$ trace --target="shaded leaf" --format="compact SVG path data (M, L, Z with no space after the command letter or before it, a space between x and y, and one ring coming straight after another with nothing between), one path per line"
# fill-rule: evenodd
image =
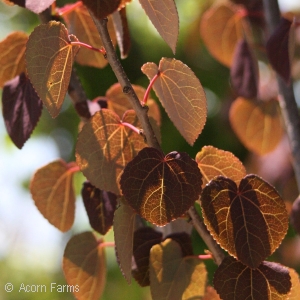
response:
M66 94L70 80L71 73L75 55L79 49L79 46L72 46L70 41L78 41L73 35L69 36L66 28L61 22L52 21L50 23L37 26L31 34L27 43L25 56L28 74L29 77L37 93L44 103L50 114L54 118L58 115Z
M182 252L182 257L194 255L193 254L193 248L192 243L191 236L185 232L177 232L167 235L165 239L169 238L175 241L180 245Z
M81 5L76 3L76 7L74 9L70 10L63 14L63 17L67 25L69 32L73 34L82 42L92 46L99 49L103 46L103 44L95 24L92 19L86 7L82 3ZM77 63L98 68L102 68L106 66L108 62L101 52L92 51L84 47L81 47L75 59ZM116 44L116 38L113 25L112 18L109 17L107 25L110 36L114 45Z
M43 216L53 225L63 232L68 230L73 226L75 211L75 198L72 180L73 178L74 168L78 168L73 164L67 164L61 160L57 160L37 170L32 179L30 185L30 191L36 206Z
M291 282L288 268L276 263L265 261L259 265L257 269L252 269L237 261L233 257L227 256L222 262L214 274L214 286L222 300L229 300L252 299L259 300L288 299L288 294L291 288Z
M116 255L120 268L124 276L128 283L131 283L132 257L133 253L133 239L135 224L135 218L136 214L133 211L129 206L122 203L115 212L114 221L114 235Z
M228 1L228 2L217 3L204 13L201 19L200 28L200 34L206 46L213 57L221 63L229 67L230 67L232 63L234 50L238 41L244 36L244 30L247 25L245 20L243 18L243 14L239 13L237 6Z
M177 9L174 0L139 0L139 1L153 25L154 25L158 32L172 50L175 55L176 48L179 32L179 19Z
M150 80L158 73L160 74L154 83L153 88L162 104L175 126L190 145L193 145L197 137L201 133L206 121L207 113L207 106L205 93L199 80L190 68L178 60L166 58L162 58L158 67L153 63L147 63L142 66L142 72L147 75Z
M288 295L288 300L298 300L300 293L300 285L299 276L295 270L290 268L289 267L289 272L291 279L291 283L292 285L290 293Z
M0 87L3 87L6 81L8 81L14 78L18 75L25 71L25 62L24 58L25 52L25 47L28 40L28 36L25 32L15 31L9 35L3 40L0 43Z
M248 175L241 180L239 187L230 179L220 176L210 182L203 190L201 197L201 205L205 223L215 240L226 250L244 264L252 268L257 268L261 262L275 251L280 244L286 233L288 228L288 217L284 202L274 188L262 179L254 175Z
M99 189L112 192L118 195L120 194L119 185L119 179L123 170L127 163L135 157L139 150L146 146L143 137L134 132L126 126L122 125L122 121L125 122L132 124L137 127L140 127L134 111L129 111L122 120L112 111L106 109L102 109L96 112L84 126L78 136L76 147L76 160L78 165L83 173L91 183Z
M72 291L77 300L97 300L103 292L106 280L106 267L104 247L101 247L100 243L91 232L85 232L80 234L79 234L72 237L67 244L64 252L63 261L63 269L65 277L69 287L74 287Z
M55 0L42 0L44 1L38 0L8 0L11 2L27 9L37 14L41 13L42 12L48 8Z
M232 65L230 69L230 74L232 86L237 95L242 97L249 98L253 98L257 97L258 89L258 82L259 78L258 69L258 63L253 54L246 40L242 39L243 40L238 41L236 45L233 57L233 61Z
M149 267L150 251L153 245L159 244L162 240L162 233L159 232L149 227L145 227L137 230L134 233L133 254L135 262L135 268L133 268L132 273L133 276L140 286L144 287L150 285L149 271Z
M186 153L172 152L166 155L154 148L147 147L141 150L135 158L127 164L121 177L120 183L123 194L129 205L139 214L148 221L154 224L162 226L183 215L193 204L198 199L201 192L202 177L196 162L189 157Z
M229 118L232 128L242 143L251 151L259 155L264 155L274 150L281 140L283 135L283 131L279 106L277 100L261 101L253 101L243 98L237 98L231 106Z
M299 195L295 201L294 201L290 215L290 217L291 223L294 228L299 235L300 233L300 197Z
M280 22L277 27L268 40L266 45L267 55L270 62L275 71L284 79L287 84L290 82L291 76L291 67L290 58L291 60L290 53L291 50L290 45L290 31L292 23L291 21L284 18L281 18Z
M198 257L182 257L181 248L178 243L170 239L166 239L165 241L152 247L150 253L150 286L153 299L167 299L171 300L192 299L198 299L204 296L207 277L207 272L204 264Z
M89 220L91 227L98 232L103 235L105 235L111 227L113 223L113 218L117 203L117 197L115 194L98 189L88 182L85 182L81 192L84 204Z
M118 9L121 4L121 0L82 0L83 4L90 10L94 13L95 16L100 20L105 18L109 15L111 14Z
M207 286L206 288L205 295L203 299L204 300L221 300L215 289L211 286Z
M246 176L246 172L245 168L240 160L230 152L228 151L221 150L212 146L204 146L197 154L195 159L197 163L203 177L203 181L202 188L211 180L215 177L220 175L229 178L238 184L243 177Z
M20 75L6 83L3 89L2 98L2 110L6 128L10 137L16 146L21 149L30 136L38 122L42 112L42 102L36 93L30 82L23 72Z

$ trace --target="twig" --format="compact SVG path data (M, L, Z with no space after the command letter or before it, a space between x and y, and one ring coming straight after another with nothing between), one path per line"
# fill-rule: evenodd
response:
M296 103L292 83L288 87L281 77L277 74L277 80L279 88L280 97L279 98L279 102L288 136L293 157L293 166L295 174L299 192L300 192L300 117L298 112L298 108ZM280 19L280 12L277 0L263 0L265 14L267 26L270 35L275 30L279 23Z

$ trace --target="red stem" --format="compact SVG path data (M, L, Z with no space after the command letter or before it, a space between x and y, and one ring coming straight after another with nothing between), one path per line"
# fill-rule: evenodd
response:
M98 48L92 47L92 46L82 42L78 41L79 42L71 42L71 45L77 45L82 46L91 50L102 53L105 57L106 56L106 52L104 48L105 47Z
M68 4L61 8L56 9L56 12L61 16L72 11L73 9L74 11L77 7L81 7L83 2L79 1L73 4Z
M206 255L202 254L204 255L199 255L198 258L200 258L202 260L207 260L212 259L212 255L210 254L204 254Z
M129 123L125 122L122 122L121 124L129 128L138 134L142 133L141 132L140 129L139 129L133 125Z
M160 75L160 74L159 70L158 73L152 78L146 91L142 102L141 105L144 106L146 105L150 92L150 89L151 91L153 85L156 80Z
M115 247L115 243L113 242L102 242L102 240L100 240L98 244L98 246L102 248L103 247Z

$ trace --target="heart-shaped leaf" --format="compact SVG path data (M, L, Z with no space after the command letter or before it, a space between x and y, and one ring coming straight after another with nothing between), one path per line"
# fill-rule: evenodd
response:
M129 205L139 214L148 221L157 225L162 226L183 215L193 204L198 199L201 192L202 176L196 162L189 157L186 153L172 152L166 155L156 149L147 147L140 151L136 157L126 165L120 181L121 187L124 196Z
M179 31L179 19L177 10L176 5L174 0L138 0L141 4L147 15L161 36L170 47L175 55Z
M290 268L289 269L289 273L291 277L291 282L292 286L289 295L288 300L298 300L300 293L300 285L299 276L295 270Z
M214 274L214 286L222 300L237 300L244 299L267 300L271 300L276 299L280 300L289 299L288 294L291 288L291 279L288 268L276 263L265 261L259 265L257 269L252 269L237 261L233 257L227 256L222 262Z
M190 256L186 257L182 256L181 248L179 244L171 239L166 239L165 241L152 247L150 253L150 286L153 299L166 299L170 300L193 299L200 299L204 296L207 277L207 272L204 263L199 258Z
M26 48L25 58L27 67L28 75L37 93L44 103L50 114L54 118L58 115L67 91L71 75L72 67L76 53L79 49L79 46L72 46L71 41L79 41L72 35L68 35L68 32L66 28L61 22L52 21L47 24L43 24L36 27L29 37Z
M98 300L104 289L106 280L106 267L104 247L101 247L101 243L97 241L94 235L90 232L85 232L74 236L68 242L64 252L63 263L63 269L66 280L68 284L69 291L71 291L78 300Z
M105 18L117 10L119 7L124 5L124 3L121 3L121 0L82 0L83 4L90 10L91 10L96 17L100 20Z
M74 222L75 208L75 196L72 181L74 172L77 168L74 163L68 164L61 160L57 160L37 170L31 181L30 190L35 204L41 213L49 222L60 230L64 232L70 229Z
M119 180L124 168L128 162L132 160L141 149L146 146L143 137L134 132L130 129L122 124L123 121L140 128L136 115L134 111L129 111L124 117L122 121L115 113L107 109L102 109L93 115L91 119L85 124L79 134L76 149L76 160L78 165L83 173L92 184L102 190L113 192L118 195L120 194L119 185Z
M26 44L28 40L28 35L23 32L15 31L9 35L3 40L0 43L0 87L3 87L6 81L8 81L14 78L18 75L25 71L25 59L24 59Z
M9 135L16 146L21 149L30 136L38 121L42 113L42 102L36 93L30 82L24 73L21 73L20 75L6 83L3 89L2 99L3 113L6 128Z
M245 168L240 160L230 152L218 149L212 146L204 146L197 154L195 159L197 163L203 177L203 187L211 180L215 177L220 175L229 178L238 184L243 177L246 176L246 172Z
M38 0L8 0L11 2L27 9L37 14L41 13L49 7L51 6L51 4L56 0L42 0L44 1Z
M263 260L274 252L280 244L286 233L288 228L288 216L284 202L274 188L263 180L255 175L248 175L242 179L238 187L231 179L220 176L210 182L203 190L201 197L201 206L203 210L203 215L205 223L216 241L233 256L251 268L257 268Z
M115 210L117 205L117 196L112 193L100 190L92 185L88 182L85 182L81 192L84 204L89 220L91 227L98 232L103 235L105 235L111 227L113 223L113 219Z
M159 67L153 63L144 64L142 68L142 72L147 75L150 80L159 73L159 75L153 85L154 90L173 123L182 135L190 145L193 145L197 137L201 133L206 121L207 113L207 106L205 93L199 80L190 68L178 60L166 58L162 58L159 64Z
M253 101L243 98L237 98L230 107L230 122L234 131L242 143L250 150L259 155L264 155L274 150L281 140L283 135L283 131L278 101L274 100L264 101Z

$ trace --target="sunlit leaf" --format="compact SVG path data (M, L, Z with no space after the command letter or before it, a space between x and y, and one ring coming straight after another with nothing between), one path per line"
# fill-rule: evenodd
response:
M170 47L175 55L179 31L179 19L177 9L174 0L138 0L141 4L147 15L161 36Z
M88 182L85 182L81 192L85 208L86 209L90 224L92 228L104 236L111 227L113 223L113 218L117 203L117 196L112 193L100 190L92 185Z
M31 181L30 190L35 204L41 213L49 222L60 230L64 232L70 229L74 222L75 208L75 198L72 179L74 172L72 169L77 167L72 164L67 164L61 160L57 160L37 170Z
M77 3L75 8L64 13L63 17L67 25L69 32L73 34L82 42L92 46L100 49L103 45L102 41L100 37L97 29L86 7L83 4L79 5ZM102 68L106 66L108 62L106 58L104 58L103 54L99 52L93 51L83 47L81 47L75 59L78 63L82 65L86 65L98 68ZM116 38L113 25L112 18L109 17L107 26L111 38L114 45L116 44Z
M242 143L250 150L257 154L262 155L266 154L274 150L281 140L283 135L283 131L278 101L274 100L264 101L253 101L243 98L237 98L233 103L230 109L230 122L234 131Z
M290 216L291 222L291 223L298 234L300 234L300 197L299 195L295 201L294 201L291 212Z
M119 8L121 4L121 0L82 0L83 4L90 10L91 10L96 17L100 20L105 18L111 14Z
M218 3L205 12L201 18L200 29L201 36L206 46L213 57L226 66L230 67L232 63L234 50L238 41L239 40L244 37L244 30L247 25L245 20L243 18L243 14L239 13L237 6L228 1Z
M193 204L198 199L201 192L202 176L196 162L189 157L186 153L172 152L166 155L154 148L147 147L141 150L135 158L127 164L121 177L120 183L123 194L128 203L137 213L150 222L157 225L162 226L183 215Z
M288 299L288 294L291 288L291 282L288 268L276 263L264 261L259 265L257 269L252 269L237 261L232 257L229 256L224 259L219 267L216 271L214 277L214 286L222 300L239 300L244 299L267 300L273 300Z
M203 187L211 180L215 177L220 175L229 178L238 184L242 178L247 174L245 168L240 160L230 152L228 151L221 150L212 146L204 146L197 154L195 159L197 163L203 177Z
M288 295L288 300L298 300L300 293L300 285L299 276L295 270L290 268L289 267L289 272L291 279L291 283L292 285L290 293Z
M70 41L79 41L72 35L68 35L68 32L66 28L61 22L52 21L47 24L43 24L36 27L29 37L28 43L27 43L25 56L28 74L29 77L37 93L44 103L50 114L53 118L58 115L66 94L68 87L75 55L79 49L79 46L72 46Z
M27 9L37 14L41 13L49 7L51 6L51 4L56 0L42 0L44 1L38 0L8 0L11 2Z
M154 83L153 88L173 123L182 135L190 145L193 145L197 137L201 133L206 121L207 113L207 106L205 93L200 82L191 69L180 61L174 59L162 58L158 67L153 63L144 64L142 68L143 73L147 75L150 80L159 72L159 76Z
M207 272L204 263L199 258L190 256L186 257L182 256L181 248L178 243L170 239L166 239L165 241L152 247L150 253L150 286L153 299L166 299L170 300L193 299L200 299L204 296L207 276Z
M6 83L3 89L2 98L2 110L6 128L10 137L16 146L21 149L30 136L33 130L37 124L42 112L42 102L39 98L27 77L22 72L20 75Z
M23 32L15 31L9 35L3 40L0 43L0 87L3 87L6 81L8 81L14 78L18 75L25 71L25 62L24 57L25 51L25 47L28 40L28 35Z
M141 149L146 146L143 137L134 132L126 126L122 125L122 121L114 112L107 109L102 109L93 115L93 116L83 127L79 134L76 149L76 160L82 172L92 184L102 190L113 192L118 195L120 194L119 185L119 179L127 163L132 160ZM123 121L134 125L139 128L139 124L135 112L131 111L124 117Z
M77 300L98 300L104 289L106 278L106 267L104 247L101 247L101 243L97 241L94 235L90 232L85 232L74 236L70 239L64 251L63 264L63 269L65 277L69 287L73 287L72 292Z
M129 206L122 203L115 212L114 221L114 235L116 254L119 265L122 272L124 276L128 283L131 283L132 257L133 253L133 237L135 225L135 218L136 214L134 212Z
M288 228L288 217L284 202L274 188L262 179L254 175L248 175L241 180L238 187L231 179L220 176L210 182L203 190L201 197L201 205L205 223L216 241L226 250L232 255L251 268L257 268L261 262L275 251L280 244L286 233Z

